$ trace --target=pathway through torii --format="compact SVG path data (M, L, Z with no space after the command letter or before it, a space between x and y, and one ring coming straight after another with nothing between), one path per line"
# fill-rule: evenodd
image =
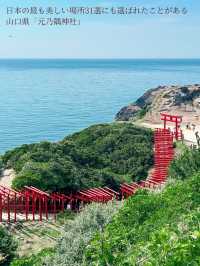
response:
M197 144L197 140L195 134L198 131L200 136L200 124L196 124L195 126L195 130L194 130L191 128L187 128L187 124L183 116L182 121L177 124L181 126L180 127L179 129L181 130L184 137L184 143L189 146L192 144L198 145ZM163 123L156 123L148 121L135 121L134 124L148 128L154 129L159 128L163 128ZM176 121L170 121L175 123L167 123L166 121L166 126L168 129L169 127L171 131L174 131ZM178 117L180 117L179 115Z

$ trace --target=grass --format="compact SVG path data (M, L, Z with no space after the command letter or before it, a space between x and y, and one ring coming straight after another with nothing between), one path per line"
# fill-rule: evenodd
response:
M86 265L105 266L133 266L137 265L144 266L161 266L159 265L171 266L200 265L200 212L199 208L200 204L200 173L193 176L183 181L176 181L176 183L170 185L161 193L155 193L144 191L140 191L134 196L128 199L123 207L106 228L102 234L97 234L89 245L85 254L86 258Z
M25 257L13 260L10 266L41 266L44 258L45 257L49 256L49 257L54 254L54 250L50 248L47 248L42 250L36 255L34 254L28 257Z

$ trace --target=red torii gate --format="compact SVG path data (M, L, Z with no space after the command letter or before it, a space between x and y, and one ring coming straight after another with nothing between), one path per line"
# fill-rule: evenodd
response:
M23 193L17 191L10 188L5 187L1 185L0 186L0 222L1 222L4 220L2 219L3 213L4 210L7 214L7 222L10 222L11 220L11 214L14 214L14 222L18 221L17 220L17 212L23 210L23 197L24 197Z
M74 195L74 199L80 200L86 203L93 202L91 201L98 202L108 202L108 201L119 197L119 193L107 187L102 187L104 188L93 188L86 190L82 190L78 192Z
M161 113L161 120L164 121L164 129L167 129L167 122L171 122L175 123L175 130L174 135L176 140L182 139L183 138L182 129L181 131L180 127L182 120L182 116L171 115L169 114Z
M126 198L134 194L135 194L138 189L152 189L156 187L160 187L166 181L168 169L169 165L172 160L174 155L173 146L173 136L172 132L167 129L156 129L154 132L154 169L152 173L147 180L143 180L137 183L133 182L129 184L125 183L120 185L121 195L122 193L122 198Z
M10 223L12 219L15 223L17 220L17 214L22 214L25 216L25 220L29 220L29 215L31 215L34 222L35 216L37 213L39 221L43 221L43 215L44 213L47 220L49 213L53 214L55 218L58 211L63 211L70 204L71 209L79 210L80 202L84 204L94 202L100 202L105 203L115 198L120 200L128 197L134 194L139 189L149 189L157 187L165 183L167 177L168 167L174 156L173 145L173 134L170 130L166 129L166 122L176 122L176 127L175 136L178 140L180 131L179 127L183 117L173 116L165 114L161 114L161 120L164 120L164 129L156 129L154 132L154 170L147 180L139 181L138 183L134 182L129 184L125 183L120 185L120 192L117 192L108 187L98 188L92 188L85 190L81 190L74 194L67 195L56 193L49 194L32 186L25 186L22 191L17 191L0 185L0 222L3 221L2 213L7 216L7 222Z
M32 186L28 187L29 186L24 186L25 190L24 192L26 201L25 204L25 208L26 220L28 220L28 216L31 209L32 213L32 218L33 222L35 219L35 215L38 211L39 217L39 221L42 221L43 217L43 213L45 213L46 218L48 221L48 215L49 213L53 213L55 220L56 218L56 213L59 211L64 211L65 202L66 204L70 203L71 205L71 197L63 194L55 193L49 194Z

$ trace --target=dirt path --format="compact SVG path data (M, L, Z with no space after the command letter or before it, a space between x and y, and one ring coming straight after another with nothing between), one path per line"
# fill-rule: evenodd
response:
M196 125L196 128L194 132L192 129L186 129L186 125L183 124L181 127L181 128L183 132L184 138L184 142L188 145L195 144L196 146L197 142L196 137L195 138L195 133L196 131L200 132L200 125ZM158 128L163 128L163 124L154 123L139 121L133 123L136 124L136 125L144 127L153 129ZM168 129L169 127L172 131L174 130L173 126L170 126L169 124Z
M45 248L50 248L55 246L59 237L64 233L64 225L60 225L60 224L55 222L52 217L49 221L37 222L30 222L32 221L24 222L17 222L19 223L9 225L5 224L5 225L8 229L14 236L18 243L18 247L17 252L20 257L25 256L29 256L33 254L36 254Z
M3 170L2 175L0 177L0 185L6 186L7 187L11 187L12 183L12 181L15 177L15 171L12 169L5 169L7 170Z

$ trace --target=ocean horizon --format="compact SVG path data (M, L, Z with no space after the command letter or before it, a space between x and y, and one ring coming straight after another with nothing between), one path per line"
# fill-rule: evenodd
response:
M0 153L4 153L5 151L24 144L42 141L57 141L68 135L94 124L112 122L116 114L120 108L134 101L143 94L146 90L162 85L184 85L200 83L200 59L0 59L0 79L1 83L0 90L1 95L0 116L0 130L1 136L0 149Z

